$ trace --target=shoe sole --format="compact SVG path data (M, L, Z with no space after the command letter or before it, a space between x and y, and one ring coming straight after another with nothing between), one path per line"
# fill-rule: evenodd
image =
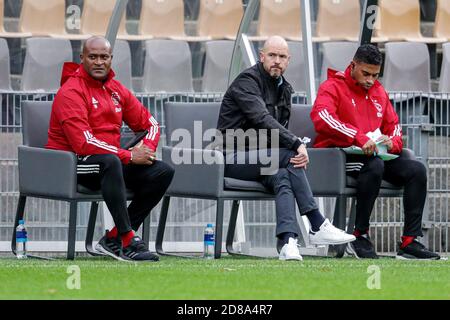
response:
M134 263L132 262L141 263L148 263L159 262L159 258L156 260L135 260L128 258L124 256L123 257L119 257L124 261L129 262Z
M284 261L303 261L303 259L301 258L288 258L290 259L283 257L279 257L279 260Z
M399 260L403 260L410 261L414 260L415 261L427 261L440 260L440 257L426 258L418 258L414 256L410 255L400 255L402 256L396 255L396 259Z
M351 255L352 255L357 259L361 259L357 254L353 247L352 247L350 243L346 246L346 252Z
M102 247L101 245L97 244L95 247L96 251L97 251L104 255L109 256L119 261L126 262L131 262L128 260L126 260L118 256Z
M310 241L309 243L312 245L337 245L349 243L354 241L356 238L355 239L345 240L330 242L318 242Z

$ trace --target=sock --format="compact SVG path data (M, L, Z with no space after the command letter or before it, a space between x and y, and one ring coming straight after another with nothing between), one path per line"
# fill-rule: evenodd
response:
M318 209L314 209L314 210L308 212L306 215L311 225L311 230L314 232L316 232L320 230L320 226L322 225L325 220L325 219Z
M355 237L359 237L365 234L368 234L369 229L362 230L356 229L355 229L353 233L353 234Z
M111 231L107 232L106 236L108 237L106 238L110 238L109 239L117 237L118 233L117 229L115 226Z
M413 242L413 240L417 237L413 236L403 236L401 237L402 241L402 244L400 246L401 249L405 248L407 246L411 243Z
M131 239L135 236L134 231L130 231L121 235L122 245L124 247L126 247L130 245L131 241Z
M277 236L282 243L284 244L288 243L290 237L291 238L297 238L297 234L290 232L284 232Z

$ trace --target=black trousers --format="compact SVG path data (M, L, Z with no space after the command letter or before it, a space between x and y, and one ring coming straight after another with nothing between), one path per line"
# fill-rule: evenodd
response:
M144 220L161 199L166 191L173 177L174 171L172 167L165 163L157 160L151 166L141 165L123 165L118 157L112 154L107 154L103 155L93 155L85 157L79 157L78 161L77 172L78 183L92 190L101 190L105 202L111 214L120 235L132 230L137 231ZM127 209L126 190L127 188L133 191L134 197Z
M347 157L347 174L357 179L357 196L355 228L359 230L363 231L369 228L369 222L371 213L383 179L393 184L404 188L403 205L404 203L404 229L403 234L406 236L422 236L421 222L427 193L427 175L425 166L420 162L416 160L405 159L401 157L388 161L384 161L377 157L371 156L371 157L355 155L351 155Z

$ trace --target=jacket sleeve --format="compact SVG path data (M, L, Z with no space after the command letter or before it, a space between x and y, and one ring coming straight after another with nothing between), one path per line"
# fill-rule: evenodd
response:
M148 130L148 134L146 136L143 141L150 149L156 151L160 137L160 127L157 121L151 114L129 90L125 88L126 92L125 96L126 100L124 104L124 108L123 115L125 123L135 132L140 131Z
M277 121L269 112L266 107L265 101L262 98L262 93L256 81L249 76L244 74L234 82L230 88L231 92L230 93L234 100L246 117L252 124L256 128L261 128L270 130L272 129L279 130L280 144L287 147L287 148L296 150L300 145L301 143L297 136L292 133Z
M320 86L317 97L311 112L311 118L318 133L327 137L335 142L336 146L345 147L355 145L361 147L370 139L356 127L351 124L342 121L337 114L337 110L341 102L338 95L336 87L327 81Z
M65 135L74 152L78 155L109 154L114 154L118 156L123 163L127 164L131 158L131 152L117 147L95 137L88 121L88 112L86 106L86 102L77 92L71 91L55 98L54 109L57 118L61 125Z
M398 116L395 111L391 103L387 94L386 95L386 108L383 117L382 123L380 129L382 133L388 136L393 141L393 146L389 153L400 154L402 150L403 146L401 125L399 123Z

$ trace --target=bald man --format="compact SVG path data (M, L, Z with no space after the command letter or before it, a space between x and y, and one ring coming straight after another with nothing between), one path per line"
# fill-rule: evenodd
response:
M296 201L301 215L305 215L309 220L311 227L309 242L316 245L341 244L355 240L355 237L335 228L319 211L311 192L305 171L309 161L304 139L296 136L287 129L290 115L292 87L283 76L290 59L288 44L282 37L272 36L265 43L259 54L260 61L255 65L245 70L235 79L226 92L222 102L217 126L223 137L223 151L226 159L225 176L237 179L259 181L267 188L275 193L277 223L276 227L277 245L280 260L302 260L298 247L297 240L300 231L296 216Z
M104 37L91 37L84 43L80 64L69 62L64 64L60 89L57 93L53 104L49 127L47 148L74 152L78 157L77 177L78 183L92 190L101 190L105 202L116 225L111 231L107 230L96 246L97 250L116 259L123 261L158 261L159 257L148 250L147 246L135 233L153 208L162 198L172 179L174 172L170 166L156 159L155 154L160 135L159 123L130 91L114 78L114 73L111 69L112 51L110 43ZM149 131L135 147L124 149L120 147L121 130L124 121L134 132ZM127 188L133 191L134 199L127 208L126 192Z

